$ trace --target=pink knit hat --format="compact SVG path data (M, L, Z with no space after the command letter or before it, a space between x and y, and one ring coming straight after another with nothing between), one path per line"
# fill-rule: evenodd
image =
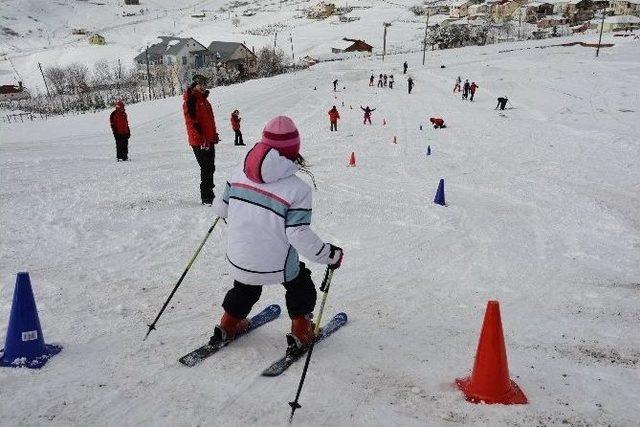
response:
M298 156L300 148L300 137L297 129L292 119L286 116L277 116L268 122L263 130L262 135L261 143L266 145L275 149L283 156L293 161Z

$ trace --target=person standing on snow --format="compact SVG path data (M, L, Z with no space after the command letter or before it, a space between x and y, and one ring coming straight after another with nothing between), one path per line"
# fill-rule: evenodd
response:
M291 333L287 334L288 354L310 345L314 338L314 325L311 319L316 302L317 294L309 269L299 259L298 252L310 261L327 265L334 270L340 267L343 257L343 249L320 239L310 227L312 211L312 188L295 174L307 165L300 153L300 137L294 122L287 116L278 116L268 122L263 130L261 139L248 153L242 164L229 178L222 198L217 198L214 208L217 216L227 220L227 254L234 286L227 292L222 305L224 312L210 340L215 343L229 341L249 327L248 314L260 297L263 285L282 284L286 291L285 296L288 313L291 320Z
M372 87L374 86L374 80L375 78L373 74L370 77L369 82L369 86Z
M372 109L368 106L365 108L361 106L360 107L364 112L364 119L363 124L367 124L367 120L371 126L372 123L371 122L371 114L374 110L375 112L375 108Z
M414 82L412 78L413 77L409 77L407 81L408 85L408 94L411 94L411 92L414 86Z
M235 134L234 145L237 146L244 146L242 134L240 129L240 125L241 119L239 116L239 110L236 109L232 112L230 120L232 128Z
M117 161L128 161L128 140L130 137L130 131L128 123L128 120L123 101L119 100L115 104L115 110L110 115L110 123L116 144L116 151Z
M333 87L334 92L337 91L338 78L337 80L336 78L333 82Z
M340 116L338 111L335 105L334 105L331 110L330 109L328 113L330 120L330 130L333 131L337 131L337 123L340 118Z
M497 99L498 102L496 107L494 108L497 109L504 110L508 101L508 98L506 96L497 98Z
M406 74L408 69L408 63L405 61L403 65L403 74Z
M383 76L383 86L386 87L387 87L388 83L388 76L389 75L385 74Z
M207 98L210 92L206 89L207 77L197 74L193 76L192 83L183 96L183 113L188 136L188 142L193 150L196 159L200 167L200 174L201 178L200 191L202 204L212 204L214 197L214 185L213 178L215 170L215 144L219 143L219 138L211 105Z
M453 91L453 93L455 93L457 89L457 92L460 92L461 90L461 78L459 75L456 79L455 85Z
M392 89L393 87L394 79L393 75L390 75L389 78L389 88Z
M462 99L464 100L468 98L470 86L468 79L466 79L463 88Z
M383 74L380 74L378 80L377 87L383 87Z
M472 101L474 100L474 96L476 91L479 86L474 82L473 81L469 87L470 97L470 101Z

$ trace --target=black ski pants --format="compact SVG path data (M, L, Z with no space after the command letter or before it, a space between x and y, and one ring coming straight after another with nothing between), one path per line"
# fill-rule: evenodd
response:
M234 130L235 134L234 146L235 145L244 145L243 140L242 134L240 130Z
M300 261L300 272L296 278L288 282L282 283L286 291L285 297L288 313L291 318L302 316L312 313L315 307L317 296L315 286L311 278L311 273L304 263ZM262 290L262 286L256 285L248 285L234 280L233 287L227 293L224 299L222 306L226 312L236 318L245 318L250 312L254 304L259 300Z
M337 122L331 121L330 124L330 130L333 131L337 131Z
M200 168L201 181L200 186L201 199L203 203L212 203L214 196L214 191L213 193L214 184L213 180L215 169L215 147L212 145L208 150L204 150L199 147L192 147L196 159Z
M128 160L128 137L125 137L117 135L116 137L115 135L116 149L116 155L118 160Z

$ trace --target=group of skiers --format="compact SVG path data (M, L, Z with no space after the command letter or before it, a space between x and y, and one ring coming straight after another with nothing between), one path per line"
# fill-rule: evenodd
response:
M380 73L378 77L377 87L381 88L386 87L393 89L394 81L394 77L391 73L390 75ZM375 76L372 74L369 79L369 86L373 88L374 84Z
M473 102L474 96L479 86L475 82L469 83L469 79L466 79L464 85L461 86L462 80L460 76L457 76L453 92L454 93L462 91L462 99L464 100L468 99Z

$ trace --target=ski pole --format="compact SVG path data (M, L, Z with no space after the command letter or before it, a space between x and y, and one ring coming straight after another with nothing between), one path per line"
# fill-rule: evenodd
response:
M316 325L314 331L314 339L309 348L296 394L295 400L289 403L292 409L289 420L289 424L291 424L296 409L301 408L301 405L298 403L312 354L316 340L315 339L319 334L322 317L333 273L333 269L327 266L323 281L320 287L320 291L323 292L323 296Z
M144 341L149 335L152 330L155 330L155 326L157 322L161 316L175 293L189 270L192 265L199 254L202 248L215 227L220 218L221 217L216 217L216 218L202 241L194 254L187 265L184 271L175 285L167 300L165 302L160 311L157 315L154 321L148 326L149 328L143 340Z

